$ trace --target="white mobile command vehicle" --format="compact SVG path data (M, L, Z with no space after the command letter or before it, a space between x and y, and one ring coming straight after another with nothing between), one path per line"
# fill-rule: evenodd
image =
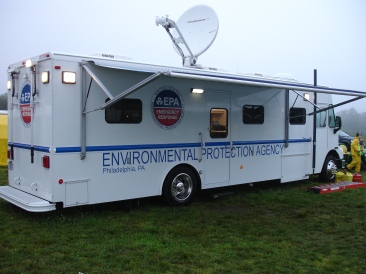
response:
M330 94L351 95L359 99L366 96L363 92L330 88L300 83L294 80L281 77L267 77L260 74L244 74L230 73L197 65L197 56L207 49L216 36L218 28L216 13L207 6L197 6L185 12L177 23L165 17L157 18L156 23L163 26L171 37L176 50L182 57L184 67L172 67L134 62L128 59L108 54L85 56L48 52L9 66L8 99L9 126L8 131L8 172L9 185L0 187L0 197L28 211L39 212L56 209L56 204L68 207L162 195L170 205L185 205L190 203L199 190L278 179L281 183L306 179L313 174L320 174L324 180L333 180L337 162L342 163L343 156L336 132L340 127L340 118L335 116ZM200 36L186 29L199 29ZM195 39L201 39L201 43L195 43Z

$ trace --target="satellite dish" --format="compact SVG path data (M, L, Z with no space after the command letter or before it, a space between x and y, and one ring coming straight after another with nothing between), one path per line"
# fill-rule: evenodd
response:
M180 17L176 24L184 38L190 49L193 55L197 57L206 51L211 45L214 41L217 35L219 26L219 21L217 16L215 12L211 7L204 5L199 5L193 7L189 9L184 13ZM191 55L185 45L181 41L179 33L174 29L172 33L173 37L177 37L178 43L181 44L181 48L183 51L185 57ZM178 50L174 47L178 54L180 54Z
M156 19L156 23L157 25L161 24L167 31L172 39L174 48L178 54L182 57L184 66L195 66L198 56L205 52L211 45L214 41L217 35L219 26L219 21L215 12L211 7L204 5L198 5L189 9L184 13L182 15L176 23L172 20L168 19L168 16ZM169 28L174 28L173 32L170 34Z

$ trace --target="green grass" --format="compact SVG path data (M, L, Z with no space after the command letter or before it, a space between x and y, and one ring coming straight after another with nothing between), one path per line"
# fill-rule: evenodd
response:
M128 214L124 210L124 203L112 203L100 205L78 207L47 213L28 213L0 199L0 273L206 273L366 273L366 189L357 189L323 195L307 192L308 187L323 184L315 179L286 184L266 183L229 188L235 194L215 199L211 198L208 192L201 193L197 199L188 207L168 208L155 198L132 202L132 209ZM6 185L7 176L5 168L0 168L0 185Z

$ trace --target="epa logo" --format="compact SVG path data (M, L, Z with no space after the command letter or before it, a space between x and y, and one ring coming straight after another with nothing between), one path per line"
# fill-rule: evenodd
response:
M30 101L31 97L31 89L30 82L28 81L26 81L23 85L20 97L20 103L19 101L20 107L20 112L22 121L25 127L29 127L31 123L31 118L32 118L31 114L32 114Z
M151 103L151 115L154 121L160 128L165 129L172 129L178 126L182 120L184 113L184 103L183 99L181 95L177 89L171 86L164 86L156 90L152 98Z
M178 98L168 97L158 97L157 101L156 99L156 104L162 106L160 105L169 106L178 106L178 108L181 104Z

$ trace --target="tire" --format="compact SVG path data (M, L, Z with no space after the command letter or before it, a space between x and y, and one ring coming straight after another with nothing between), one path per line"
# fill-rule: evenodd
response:
M321 179L326 182L331 182L335 181L335 174L337 170L336 162L337 158L331 155L328 155L324 163L320 176Z
M179 206L186 205L190 204L193 200L197 193L197 178L194 172L189 167L180 166L171 170L166 177L164 181L163 188L163 196L169 206Z

